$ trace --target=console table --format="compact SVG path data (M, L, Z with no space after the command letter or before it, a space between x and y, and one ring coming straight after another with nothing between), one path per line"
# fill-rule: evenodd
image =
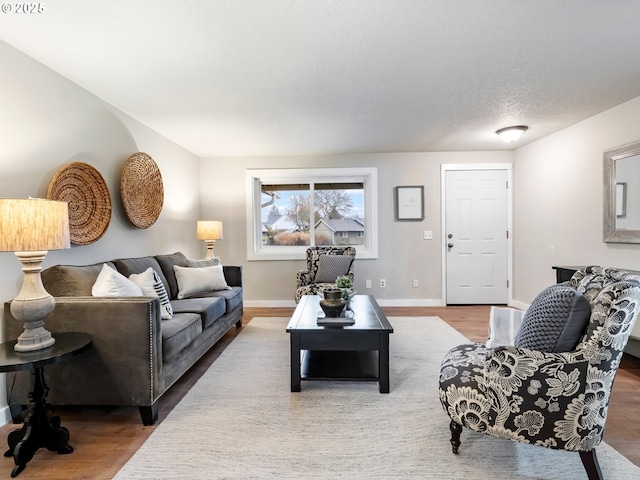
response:
M73 448L69 443L69 431L60 425L60 416L49 416L50 407L45 403L48 390L44 377L44 366L65 361L71 357L86 351L91 345L92 337L86 333L67 332L53 334L56 342L53 346L44 349L31 352L15 352L14 347L16 340L0 344L0 372L9 372L23 370L33 370L33 386L29 396L29 404L22 428L12 431L8 436L8 443L9 449L4 453L5 457L14 457L15 466L10 477L15 477L23 470L39 448L46 448L51 451L56 451L60 454L67 454L72 452Z
M552 267L556 272L556 279L557 283L562 283L570 280L574 273L582 267L578 266L554 266Z

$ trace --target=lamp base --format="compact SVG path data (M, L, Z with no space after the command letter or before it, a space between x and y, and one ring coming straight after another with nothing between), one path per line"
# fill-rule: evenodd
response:
M55 344L55 340L52 336L50 332L43 327L33 328L26 327L23 333L18 337L17 342L13 349L17 352L30 352L47 348Z
M205 240L206 245L207 247L207 251L205 257L205 259L210 259L214 258L214 252L213 247L214 249L215 240Z
M24 279L22 289L16 298L11 302L10 309L13 316L18 320L23 322L25 330L18 338L14 350L18 352L29 352L43 349L55 345L55 340L49 331L44 328L44 318L55 309L55 300L44 288L40 276L41 264L47 252L42 250L32 252L15 252L23 267Z

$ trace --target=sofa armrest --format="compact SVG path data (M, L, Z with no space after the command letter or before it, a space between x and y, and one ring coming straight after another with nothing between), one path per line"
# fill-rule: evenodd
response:
M76 331L90 334L93 339L92 347L78 358L47 367L47 382L50 389L48 402L52 404L69 405L152 405L166 388L161 384L162 354L162 341L159 298L143 297L111 298L93 297L57 297L55 310L45 319L45 326L55 338L56 332ZM16 339L22 331L22 324L11 315L9 301L4 308L4 331L6 340ZM18 375L13 400L9 389L9 403L23 403L28 390L30 374ZM8 386L12 380L7 373Z
M242 266L223 266L223 271L226 281L229 286L233 286L242 287Z

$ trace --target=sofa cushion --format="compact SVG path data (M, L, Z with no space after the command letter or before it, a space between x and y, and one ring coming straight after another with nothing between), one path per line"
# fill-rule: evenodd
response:
M351 264L353 260L353 257L349 255L319 255L318 269L313 283L335 283L338 276L347 275Z
M183 299L198 294L218 290L229 289L224 276L222 265L201 268L181 267L174 264L174 269L179 289L177 299Z
M515 346L525 348L529 348L544 352L568 352L573 350L582 336L589 321L591 309L588 300L569 284L557 284L549 287L542 291L533 301L523 317L522 324L516 337Z
M140 286L106 264L104 264L102 269L97 278L92 288L92 296L99 297L141 296L144 296Z
M171 304L165 287L160 278L159 274L153 268L149 267L143 272L139 274L132 274L128 278L137 284L141 287L144 296L158 297L160 299L161 309L161 318L164 320L172 318L173 312Z
M209 326L213 323L220 317L226 313L226 305L224 299L219 297L203 297L199 298L190 298L171 301L174 313L195 313L201 316L203 329Z
M74 296L91 296L92 288L105 263L100 263L86 266L66 265L58 265L47 268L41 272L41 276L44 287L53 297ZM105 262L112 267L114 266L111 262Z
M191 343L196 337L202 333L202 323L199 315L192 313L175 313L173 318L162 322L162 332L163 360L166 361L175 357Z
M182 252L176 252L172 254L158 255L155 257L158 262L167 281L168 285L168 292L171 299L176 299L179 291L177 281L173 267L176 265L184 267L188 265L187 257Z
M220 297L224 299L226 304L226 313L230 312L238 306L242 305L243 299L243 292L242 287L233 286L229 289L213 291L197 295L191 298L201 298Z
M157 272L163 284L168 291L169 287L168 283L157 260L152 256L145 256L147 257L129 258L113 260L113 263L118 271L128 278L131 274L138 274L143 272L149 268L151 268Z

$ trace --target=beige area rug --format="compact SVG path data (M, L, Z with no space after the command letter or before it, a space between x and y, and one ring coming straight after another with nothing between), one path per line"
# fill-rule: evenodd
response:
M302 382L302 392L290 393L289 339L285 330L288 318L255 318L226 349L117 475L116 479L222 479L275 478L320 479L344 478L353 479L541 479L558 480L587 478L578 454L551 450L494 438L464 429L460 454L452 455L449 441L448 419L438 401L438 375L441 359L448 349L467 340L439 318L432 317L390 317L394 330L390 342L390 394L380 394L375 382ZM640 479L640 469L603 443L597 451L606 480Z

